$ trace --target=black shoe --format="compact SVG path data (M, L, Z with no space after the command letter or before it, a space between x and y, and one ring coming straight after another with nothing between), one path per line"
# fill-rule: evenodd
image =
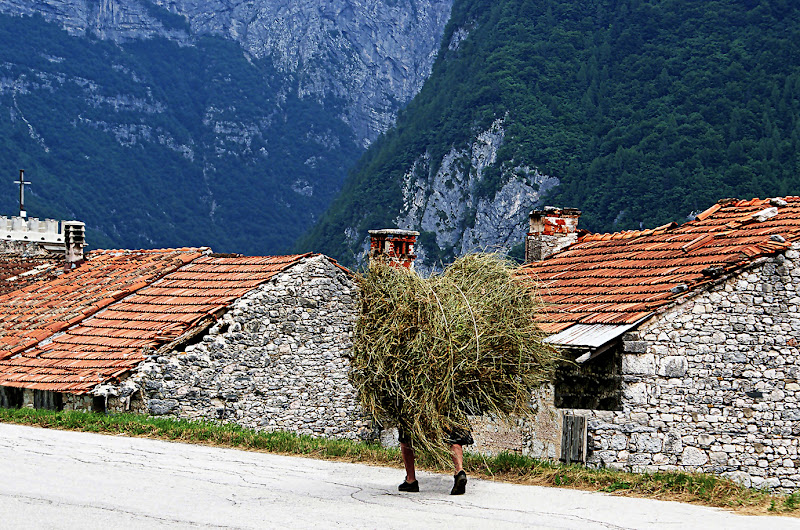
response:
M399 486L398 490L402 492L419 492L419 485L417 480L410 483L404 480Z
M467 477L465 471L462 470L454 476L454 485L449 495L462 495L465 493L465 489L467 482Z

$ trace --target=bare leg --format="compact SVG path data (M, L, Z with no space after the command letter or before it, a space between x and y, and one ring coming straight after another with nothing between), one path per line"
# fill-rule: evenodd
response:
M406 473L406 482L411 483L416 482L415 471L415 456L413 448L408 444L401 442L400 444L401 454Z
M461 445L457 444L451 444L451 454L455 469L454 481L454 485L450 493L452 495L461 495L465 493L465 487L467 482L467 478L463 468L463 449Z
M452 459L454 464L456 474L463 470L463 449L461 445L457 444L454 444L450 447Z

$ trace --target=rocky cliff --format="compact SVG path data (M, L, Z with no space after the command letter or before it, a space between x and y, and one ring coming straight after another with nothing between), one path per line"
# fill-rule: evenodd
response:
M28 211L39 217L77 218L86 222L91 246L132 247L211 245L216 251L267 254L288 252L297 238L320 217L338 192L346 174L366 146L392 123L397 111L419 89L431 67L449 10L449 1L224 2L220 0L155 2L147 0L11 0L0 3L0 134L0 166L10 177L23 167L33 181ZM15 210L12 194L0 194L0 210L9 215Z
M524 166L502 166L503 184L492 196L481 196L479 190L488 169L496 164L498 150L503 144L505 132L502 120L496 120L489 129L478 134L466 149L451 148L440 161L437 171L433 172L430 155L420 156L404 176L402 182L403 204L395 223L399 228L420 230L423 236L417 248L419 263L423 268L437 266L437 261L444 260L472 251L507 252L523 241L527 230L528 213L546 191L559 184L559 179L541 174L537 169Z
M684 220L724 197L766 197L791 193L800 188L797 154L800 150L800 72L796 63L785 58L800 56L800 6L790 2L774 3L676 0L672 2L547 0L455 0L432 73L419 93L399 115L396 125L372 144L322 221L304 239L300 248L321 250L349 262L362 253L366 230L396 225L421 231L420 248L428 265L472 249L499 245L506 248L523 239L525 212L540 203L581 209L580 228L598 232L638 229Z
M254 58L267 58L289 78L301 97L338 98L344 102L343 118L351 127L360 143L366 146L393 123L396 112L418 92L430 72L453 0L394 0L372 1L350 0L298 0L6 0L0 4L0 13L19 15L39 14L59 24L73 35L93 35L118 42L157 37L164 37L189 46L196 35L219 35L237 42Z

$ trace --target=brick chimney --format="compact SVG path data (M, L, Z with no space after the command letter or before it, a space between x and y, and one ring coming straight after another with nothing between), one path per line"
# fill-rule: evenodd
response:
M392 266L405 268L413 270L415 257L414 248L419 232L406 230L392 229L384 229L380 230L370 230L370 250L369 254L370 260L383 260Z
M84 256L83 249L86 245L85 240L85 223L77 221L65 221L62 223L65 243L65 264L64 269L67 270L80 265L84 260Z
M530 213L530 231L527 235L525 245L525 262L540 261L577 241L578 237L577 230L578 220L582 212L574 208L565 208L545 207L544 210L535 210Z

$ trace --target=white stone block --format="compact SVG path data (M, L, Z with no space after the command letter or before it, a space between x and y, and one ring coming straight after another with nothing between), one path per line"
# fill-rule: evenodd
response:
M694 447L685 447L681 456L681 463L686 466L702 466L708 462L708 456L704 450Z
M627 448L628 440L626 435L622 434L614 434L611 438L608 444L610 449L617 450L623 450Z
M625 385L623 389L623 398L629 401L633 404L646 404L649 393L647 384L642 382Z
M635 354L624 354L622 357L622 371L624 374L645 375L655 375L656 369L655 356L651 354L645 354L641 355Z
M697 438L698 443L703 447L707 447L711 445L714 441L714 437L708 434L700 434Z
M682 356L667 356L659 361L658 371L658 375L671 378L679 378L684 376L688 370L688 361L686 357Z

